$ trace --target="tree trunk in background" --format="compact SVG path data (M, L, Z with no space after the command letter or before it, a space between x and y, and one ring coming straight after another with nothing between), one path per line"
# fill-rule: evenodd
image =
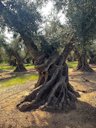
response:
M14 71L15 72L23 72L27 71L25 67L24 68L23 60L22 59L18 53L18 52L15 51L11 49L11 52L16 59L16 67Z
M39 73L39 79L35 88L31 93L30 95L26 96L24 100L17 105L18 109L22 111L26 111L39 108L39 107L45 110L63 110L65 111L76 108L76 104L75 104L77 97L78 93L76 93L71 85L70 86L68 75L68 67L66 63L65 62L68 55L69 49L71 48L66 47L64 51L61 55L55 54L52 56L48 58L47 59L44 55L40 57L39 57L37 61L35 61L36 69Z
M77 51L79 50L75 50L76 56L77 54L78 61L77 70L79 70L87 72L92 72L93 70L89 65L87 59L86 51L84 49L81 54Z
M23 64L17 64L15 69L14 72L23 72L27 71Z
M11 59L10 57L9 62L10 66L16 66L16 59Z
M89 64L96 64L96 57L91 51L90 54Z
M15 68L14 72L25 72L26 70L25 66L24 68L23 60L19 54L16 50L3 43L2 45L3 45L6 50L7 54L11 57L14 56L16 60L16 70ZM11 59L11 58L10 57L10 59ZM15 64L15 63L14 62L14 64Z

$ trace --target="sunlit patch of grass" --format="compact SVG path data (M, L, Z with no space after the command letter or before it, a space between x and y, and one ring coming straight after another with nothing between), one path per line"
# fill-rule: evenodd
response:
M25 64L26 69L29 70L30 69L34 69L34 65L30 64Z
M5 70L9 71L10 70L14 70L14 67L4 63L5 64L0 64L0 70Z
M7 64L3 63L1 64L0 65L0 70L7 71L11 71L15 69L15 66L11 66ZM25 64L25 67L28 71L30 69L34 69L34 65L30 64Z
M25 74L23 75L11 78L8 80L2 80L0 83L0 88L13 86L26 84L27 82L31 82L37 80L38 78L38 74Z
M67 62L69 68L76 68L78 63L79 62L76 61L72 62Z

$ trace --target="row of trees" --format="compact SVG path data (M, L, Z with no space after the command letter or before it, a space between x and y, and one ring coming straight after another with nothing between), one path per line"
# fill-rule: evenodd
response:
M6 40L6 36L4 36L4 29L0 37L1 45L1 55L1 62L6 61L11 65L14 66L16 66L15 72L21 72L26 71L26 70L23 63L32 63L31 58L23 42L20 37L17 33L13 34L13 40L12 38L9 42L7 41ZM42 49L45 53L50 55L52 51L57 49L60 53L62 51L62 47L67 43L64 42L68 42L68 36L66 39L65 34L67 33L71 35L72 35L72 29L71 31L67 25L62 25L57 21L53 20L49 22L51 23L49 25L45 26L45 35L46 39L48 42L48 44L46 43L42 45L43 44L41 44L43 48ZM75 44L75 46L72 50L72 52L68 54L68 56L67 60L70 61L74 61L78 60L77 70L88 71L94 71L90 68L87 68L90 66L87 64L89 66L85 66L87 65L83 63L85 62L81 57L80 59L80 44L78 45ZM87 45L86 52L87 50L87 55L86 61L89 58L89 64L96 64L96 57L95 59L96 52L95 54L96 50L95 42L91 42L91 43ZM82 62L84 66L85 67L81 68L79 67L82 66L80 61L82 61ZM43 39L45 38L40 37L41 40L47 42ZM39 49L41 48L38 45ZM81 56L82 58L83 56L83 55ZM49 46L47 45L50 44ZM49 48L52 47L51 49Z
M66 63L66 59L73 48L75 52L78 57L78 69L85 71L92 71L88 63L87 56L88 47L92 45L95 38L96 27L95 23L96 17L96 9L94 0L69 0L53 1L54 5L54 8L57 9L57 12L61 11L65 13L66 13L67 18L68 20L66 25L61 25L59 21L59 20L54 21L50 23L49 27L47 27L47 29L42 32L39 31L41 25L43 21L41 16L39 12L38 13L38 8L42 6L46 1L40 2L37 1L33 2L25 0L12 0L4 1L6 0L1 0L0 3L0 24L3 29L6 25L7 26L13 31L19 34L19 35L25 46L30 54L32 60L34 60L34 64L36 69L37 70L39 75L39 79L37 83L35 88L30 95L26 96L24 100L19 104L16 106L22 111L24 111L38 108L39 107L47 109L68 110L76 107L75 103L78 95L74 90L72 86L70 85L68 75L68 67ZM17 50L15 50L15 54L17 55ZM17 42L14 43L17 44Z
M2 35L0 37L0 63L6 62L10 64L8 65L14 66L16 67L15 72L21 72L26 71L25 66L24 68L24 64L33 64L33 63L27 49L26 48L23 43L18 36L13 38L13 40L9 42L6 41L6 36L5 38L2 32ZM59 27L55 26L57 25L56 23L52 21L51 26L47 26L48 28L46 30L46 36L47 40L48 40L50 36L56 36L51 38L53 38L52 42L49 39L49 43L52 43L53 46L53 49L57 47L58 47L59 52L60 51L62 51L62 48L59 48L58 45L62 45L63 48L64 42L64 33L61 32L64 28L64 26L60 26ZM87 61L89 58L89 64L96 64L96 49L95 42L94 42L92 43L90 44L92 45L88 45L87 50ZM77 61L78 59L78 64L76 69L79 70L80 68L80 60L79 62L80 53L78 52L78 48L80 51L80 47L78 46L77 48L73 48L71 52L69 54L67 60L68 61L72 62L73 61ZM43 50L45 50L46 54L50 54L51 50L49 53L48 49L49 50L48 46L46 46L46 43ZM85 69L85 70L82 71L93 71L92 69L90 70ZM57 33L56 32L56 27L58 28ZM63 28L62 30L62 27L63 27ZM58 39L55 39L56 38ZM59 44L60 43L62 44Z

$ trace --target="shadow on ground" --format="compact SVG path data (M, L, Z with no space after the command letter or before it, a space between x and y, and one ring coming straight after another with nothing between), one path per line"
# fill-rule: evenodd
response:
M4 114L4 112L1 117L1 113L0 116L0 128L96 128L96 108L87 103L80 101L78 101L77 105L77 109L67 113L52 113L39 110L34 111L32 112L28 112L24 113L20 112L19 111L14 109L10 111L10 113L8 112ZM5 117L2 117L3 115Z
M70 74L70 81L72 85L74 85L75 90L78 90L81 96L78 100L77 105L77 109L75 110L73 110L67 113L61 112L63 113L55 113L44 111L39 110L28 112L23 113L16 109L16 105L20 99L24 96L30 92L26 91L24 91L24 87L28 87L30 91L30 86L31 88L32 84L31 82L30 85L24 85L23 88L20 88L19 87L19 92L21 90L21 92L9 98L8 95L13 92L17 93L15 92L17 91L17 87L15 88L13 87L10 92L8 90L5 96L5 92L3 98L4 96L8 97L7 99L2 102L0 102L0 128L96 128L96 73L88 74L83 74L83 75L77 72L68 73ZM87 91L87 93L84 93L84 91ZM88 81L85 80L87 79ZM5 106L7 107L4 107Z

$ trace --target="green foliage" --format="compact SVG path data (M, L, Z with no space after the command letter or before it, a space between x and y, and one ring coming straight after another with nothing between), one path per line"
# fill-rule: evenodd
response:
M38 6L36 5L39 5L37 1L35 2L34 3L26 0L9 0L7 1L1 2L0 6L1 6L0 12L1 16L0 17L3 17L3 21L5 21L5 24L18 33L19 33L22 38L23 38L24 42L29 49L30 49L31 46L31 52L37 53L36 52L36 51L41 53L41 52L46 54L49 56L56 51L61 51L66 43L64 42L68 42L69 37L74 32L78 38L79 46L87 49L87 48L92 40L93 39L95 39L96 31L96 24L95 26L96 18L96 3L92 0L54 0L54 5L58 8L59 12L60 10L65 13L67 14L67 18L69 19L69 26L63 26L56 20L50 21L50 23L49 25L45 27L45 33L40 35L40 34L38 31L39 26L42 20L40 19L42 19L38 11ZM39 2L43 3L44 1L46 2L47 0L44 0ZM15 44L17 44L17 42L12 42ZM66 37L67 34L67 39Z
M6 61L8 61L8 57L3 47L2 48L2 44L5 42L5 38L3 34L1 32L0 34L0 63Z
M42 34L41 32L41 36L38 32L38 26L40 21L41 23L41 17L37 10L38 6L35 6L35 3L29 2L25 0L20 1L18 0L12 0L14 1L8 0L8 1L4 3L2 2L1 4L3 9L1 9L2 11L1 15L3 18L6 24L7 25L15 31L17 31L23 39L25 44L28 48L28 49L33 48L31 51L35 52L34 51L33 49L35 49L35 51L39 51L43 53L44 53L49 56L53 53L60 50L60 48L63 48L65 44L63 44L67 41L65 39L66 35L68 28L64 26L60 26L62 25L57 21L59 20L54 21L56 20L50 22L50 26L46 27L45 34Z
M26 37L30 39L30 37L31 39L33 35L37 32L39 21L41 21L41 18L34 3L33 2L29 2L25 0L9 0L6 2L3 3L6 5L6 10L3 10L2 14L5 21L10 27L10 28L15 29L15 31L19 32L24 38L24 35L26 39Z
M71 27L70 29L68 25L61 25L61 24L58 20L52 19L45 27L44 31L45 33L44 38L45 36L45 40L42 36L41 40L42 40L41 44L42 50L45 50L43 51L50 54L56 52L61 52L64 48L64 47L68 42L69 44L70 37L72 34L72 32Z
M79 40L83 45L87 45L88 42L89 44L89 41L96 37L95 34L96 36L96 2L93 0L69 0L67 14L69 21L73 28L76 34L79 39Z

